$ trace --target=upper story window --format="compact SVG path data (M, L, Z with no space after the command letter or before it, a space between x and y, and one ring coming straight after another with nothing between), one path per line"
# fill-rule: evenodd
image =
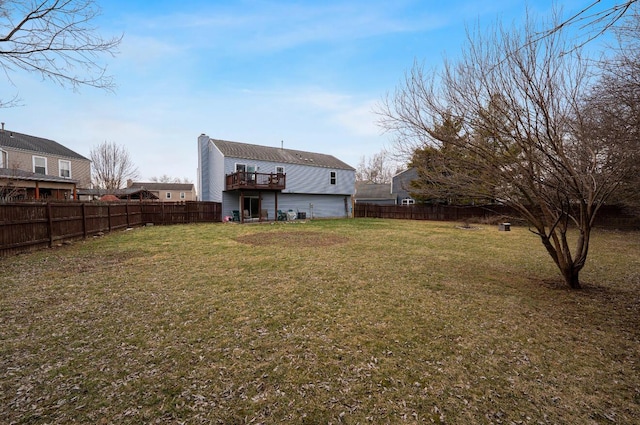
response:
M235 166L235 171L238 172L245 172L247 168L246 164L236 163Z
M33 172L37 174L47 175L47 157L33 156Z
M171 199L171 192L166 192L166 199Z
M284 166L276 166L275 169L276 174L284 174L285 170Z
M8 168L8 155L6 151L0 149L0 168Z
M330 174L330 183L331 185L335 185L337 180L337 173L335 171L331 171Z
M180 199L185 199L186 197L186 193L184 192L180 192Z
M66 160L59 160L59 176L65 178L71 178L71 162Z
M413 205L415 204L415 200L411 198L403 198L402 201L402 205Z

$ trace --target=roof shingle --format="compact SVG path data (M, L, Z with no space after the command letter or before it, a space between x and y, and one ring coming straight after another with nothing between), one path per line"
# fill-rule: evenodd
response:
M87 158L60 144L52 140L15 132L4 129L0 130L0 146L8 147L27 151L36 152L70 158L84 159L87 160Z
M209 139L221 152L224 156L244 159L259 160L287 164L300 164L312 166L337 169L354 170L354 168L343 162L331 155L288 149L249 144L221 140Z

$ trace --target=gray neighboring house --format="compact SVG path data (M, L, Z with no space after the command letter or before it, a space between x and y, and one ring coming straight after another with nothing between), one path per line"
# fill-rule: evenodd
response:
M396 196L391 193L391 184L387 183L385 184L366 182L356 182L355 188L356 188L354 199L354 203L366 203L377 204L396 205Z
M412 198L410 185L411 181L418 178L418 174L416 168L410 168L397 174L392 178L391 191L398 205L412 205L416 203L414 198Z
M90 166L90 160L66 147L52 140L16 132L5 129L3 122L0 132L0 197L9 200L32 199L77 199L77 189L90 187L91 183Z
M278 220L278 212L293 211L298 218L330 218L347 217L351 215L351 206L355 182L355 169L331 155L273 147L213 139L203 133L198 139L198 190L202 201L222 202L222 216L235 217L241 220Z

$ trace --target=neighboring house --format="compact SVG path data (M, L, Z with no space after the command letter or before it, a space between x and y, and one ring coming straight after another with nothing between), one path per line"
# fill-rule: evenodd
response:
M198 183L201 200L222 202L222 216L236 217L240 215L240 220L273 220L278 218L278 211L288 212L293 211L296 216L310 218L349 217L355 181L355 169L330 155L273 147L211 139L203 133L198 139Z
M93 188L91 189L79 189L78 192L80 199L94 201L98 200L103 201L110 200L114 200L114 197L120 200L158 200L158 197L154 193L142 188L109 189ZM109 196L108 199L104 197Z
M393 176L391 186L391 191L398 205L411 205L415 204L415 200L411 194L411 182L419 177L416 168L410 168Z
M3 122L0 131L0 198L7 200L42 199L77 199L77 188L89 188L91 183L90 166L90 160L52 140L6 130Z
M389 204L393 205L396 204L396 196L391 193L391 184L387 183L383 184L367 182L356 182L355 188L354 203Z
M166 202L197 201L195 186L193 183L171 183L149 182L134 182L130 180L127 183L127 188L131 188L146 189L158 197L161 201Z

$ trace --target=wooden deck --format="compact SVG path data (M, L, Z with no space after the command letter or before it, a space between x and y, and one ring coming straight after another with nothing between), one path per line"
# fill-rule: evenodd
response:
M261 173L255 172L251 173L245 172L235 172L226 176L226 190L269 190L280 191L285 189L286 185L286 174L276 173Z

